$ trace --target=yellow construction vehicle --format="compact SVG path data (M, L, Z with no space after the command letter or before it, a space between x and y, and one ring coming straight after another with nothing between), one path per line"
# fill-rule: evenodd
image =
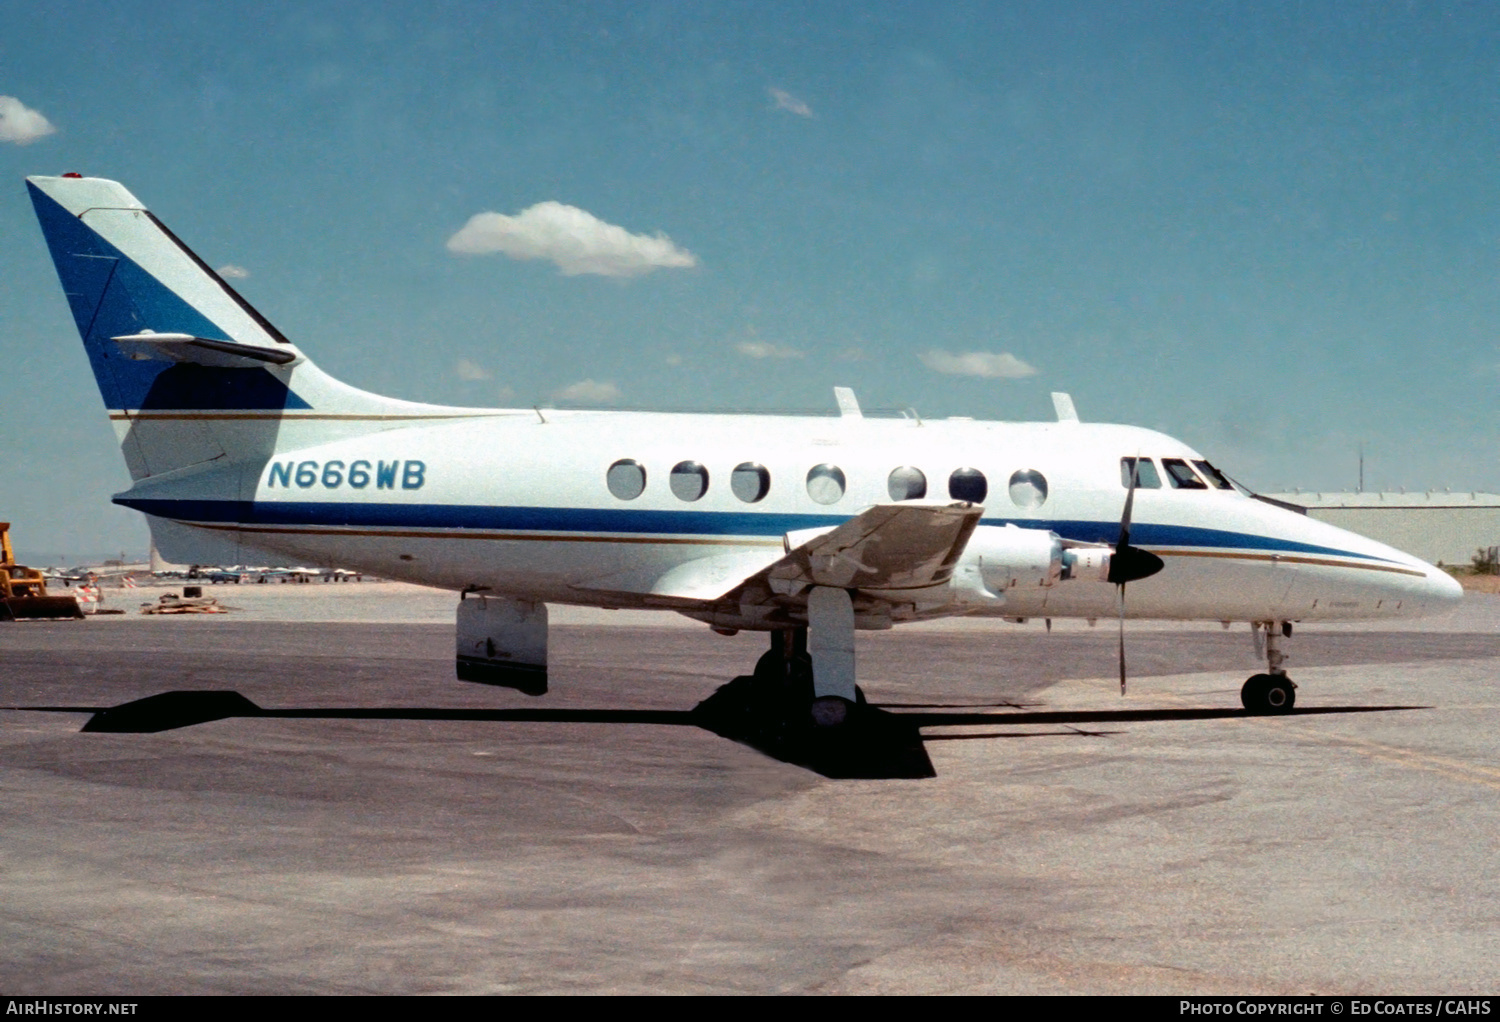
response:
M83 619L84 615L74 596L48 596L44 576L41 571L16 564L9 538L10 523L0 522L0 621L47 619Z

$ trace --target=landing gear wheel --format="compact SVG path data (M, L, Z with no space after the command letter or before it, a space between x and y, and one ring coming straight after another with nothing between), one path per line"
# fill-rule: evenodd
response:
M841 726L849 719L853 709L853 704L839 696L825 696L813 700L811 704L811 714L813 722L818 728L829 728Z
M761 655L753 672L754 677L759 681L778 682L785 678L787 672L785 659L777 650L769 650Z
M1295 704L1295 685L1286 675L1257 674L1246 681L1241 692L1242 704L1247 711L1253 714L1265 715L1286 713L1292 710Z

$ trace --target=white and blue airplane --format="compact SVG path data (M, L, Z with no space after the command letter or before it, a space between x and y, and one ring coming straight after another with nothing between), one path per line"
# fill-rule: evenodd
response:
M117 182L73 175L28 178L29 191L133 482L114 502L144 512L160 553L180 563L304 563L337 566L457 592L457 676L545 693L549 604L677 611L724 633L759 630L772 637L753 677L771 682L799 719L836 727L858 703L854 633L958 614L1016 618L1145 618L1250 622L1263 637L1268 670L1246 681L1241 700L1252 713L1289 711L1296 692L1283 667L1293 622L1410 617L1449 608L1462 594L1449 575L1403 552L1254 497L1184 443L1150 429L1080 422L1067 395L1055 395L1059 421L1035 423L864 418L851 391L836 388L839 417L487 409L417 404L361 391L328 376Z

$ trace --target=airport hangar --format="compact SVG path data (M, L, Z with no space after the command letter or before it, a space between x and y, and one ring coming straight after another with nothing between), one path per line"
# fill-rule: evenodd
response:
M1500 545L1500 494L1450 491L1413 492L1294 492L1265 495L1312 517L1377 540L1435 564L1468 566L1476 552Z

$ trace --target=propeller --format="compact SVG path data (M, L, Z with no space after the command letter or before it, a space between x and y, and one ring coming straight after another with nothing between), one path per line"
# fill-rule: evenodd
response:
M1150 577L1163 569L1164 563L1158 555L1130 545L1129 540L1134 497L1139 481L1140 456L1131 460L1131 477L1121 521L1119 537L1110 561L1107 580L1117 585L1117 600L1119 612L1119 635L1118 652L1121 696L1125 695L1127 676L1124 637L1126 583Z

